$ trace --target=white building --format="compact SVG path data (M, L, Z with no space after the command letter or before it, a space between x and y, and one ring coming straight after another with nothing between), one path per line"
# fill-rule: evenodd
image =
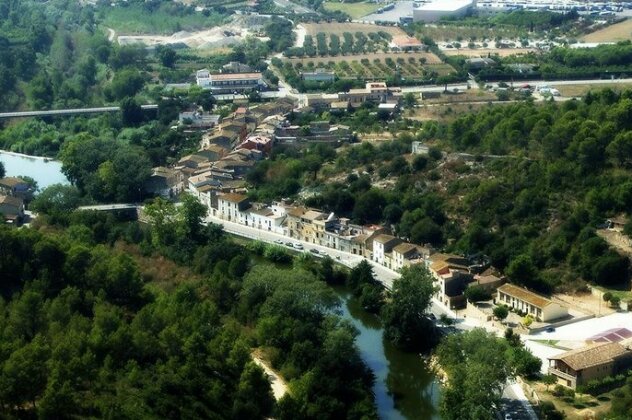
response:
M249 90L256 90L266 86L263 80L261 73L235 73L211 74L207 69L203 69L196 72L196 82L198 86L212 90L215 93L226 93L239 92Z
M413 9L413 22L434 22L439 20L444 17L458 17L465 16L469 10L473 8L476 4L476 0L436 0L429 3L424 3Z
M387 266L388 268L392 268L389 263L391 258L390 254L393 248L404 241L398 238L391 235L383 234L378 234L373 240L373 260L379 264Z
M267 231L274 232L280 234L284 234L283 222L284 222L287 216L285 207L274 204L272 206L256 205L242 212L241 218L244 225Z
M242 194L234 193L225 194L219 195L217 201L217 216L222 219L242 224L244 224L244 212L250 205L248 197Z

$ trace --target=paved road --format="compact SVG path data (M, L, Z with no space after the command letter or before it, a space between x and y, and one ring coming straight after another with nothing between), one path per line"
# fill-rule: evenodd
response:
M136 204L126 203L120 204L108 204L88 206L81 206L76 209L82 211L104 211L119 210L136 209L140 206Z
M501 403L503 419L505 414L510 414L513 420L538 420L537 416L533 410L531 405L524 394L519 384L515 383L510 383L504 389Z
M47 110L33 111L8 112L0 113L0 118L14 118L27 117L48 116L61 115L84 114L98 113L117 112L121 109L117 106L112 106L110 107L80 108L68 109ZM141 109L157 109L159 105L151 104L146 105L141 105Z

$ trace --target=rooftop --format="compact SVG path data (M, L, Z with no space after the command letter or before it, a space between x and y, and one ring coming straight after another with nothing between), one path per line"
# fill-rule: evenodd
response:
M436 0L431 2L420 5L417 9L427 11L456 11L468 6L473 6L473 0Z
M218 197L220 199L224 201L232 202L233 203L240 203L248 200L248 198L246 195L235 193L226 193L228 194L223 194Z
M560 360L576 371L603 364L612 362L616 359L631 352L618 343L599 343L578 349L572 350L550 358L550 360Z
M12 196L0 195L0 204L11 205L11 206L20 207L23 205L23 200L19 198L13 197Z
M594 335L586 339L586 341L596 342L601 343L606 343L619 342L632 337L632 331L626 328L613 328Z
M23 179L15 177L6 177L4 178L0 178L0 185L3 185L9 187L16 187L14 186L20 185L27 184Z
M391 41L393 45L400 47L422 47L424 44L416 38L404 35L402 36L397 36L393 37L392 41Z
M258 80L262 78L262 73L235 73L233 74L225 73L223 74L210 74L211 80L219 81L240 80Z
M382 243L380 244L385 244L395 240L399 240L400 239L396 237L391 235L383 234L379 234L372 240L375 242Z
M401 243L393 248L393 252L396 252L404 255L411 252L415 252L417 249L417 245L409 243Z
M543 296L525 289L521 287L511 284L506 284L498 288L498 291L506 294L528 303L536 307L541 309L553 303L551 300Z

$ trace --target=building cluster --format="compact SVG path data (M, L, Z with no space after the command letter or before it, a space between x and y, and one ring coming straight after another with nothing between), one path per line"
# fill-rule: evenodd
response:
M12 177L0 178L0 216L5 223L15 225L19 224L23 221L25 213L24 214L25 207L24 202L31 199L33 191L31 187L27 182L20 178Z
M331 94L307 94L305 106L319 110L345 111L350 107L355 108L367 102L376 103L380 105L392 105L396 107L400 101L402 94L400 88L390 88L383 82L367 82L364 88L351 89L347 92L342 92Z
M197 131L202 133L199 151L183 157L170 167L156 167L145 185L145 191L150 194L159 195L167 198L174 197L186 189L199 198L207 201L211 198L204 194L209 191L218 192L244 191L246 174L252 169L255 163L269 156L276 144L295 147L304 147L315 144L327 144L335 147L352 140L353 135L348 126L332 124L326 121L315 121L304 127L291 125L286 117L296 107L292 101L283 98L250 108L240 107L224 118L198 110L186 111L179 114L180 126L185 132Z
M207 69L203 69L196 72L196 81L197 85L206 89L210 89L214 94L231 93L240 93L246 91L260 90L266 87L262 74L258 72L238 73L212 73Z

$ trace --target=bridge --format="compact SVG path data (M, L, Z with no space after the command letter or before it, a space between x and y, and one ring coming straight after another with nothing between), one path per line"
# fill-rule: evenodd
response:
M84 114L107 113L116 112L120 111L120 107L116 106L111 106L107 107L83 108L60 109L54 110L27 111L11 112L0 113L0 119L48 116L69 115ZM141 105L142 110L153 110L158 108L158 105L154 104Z
M108 204L85 206L81 206L76 209L79 211L105 211L128 210L137 210L143 207L139 204L129 203L123 203L119 204Z

